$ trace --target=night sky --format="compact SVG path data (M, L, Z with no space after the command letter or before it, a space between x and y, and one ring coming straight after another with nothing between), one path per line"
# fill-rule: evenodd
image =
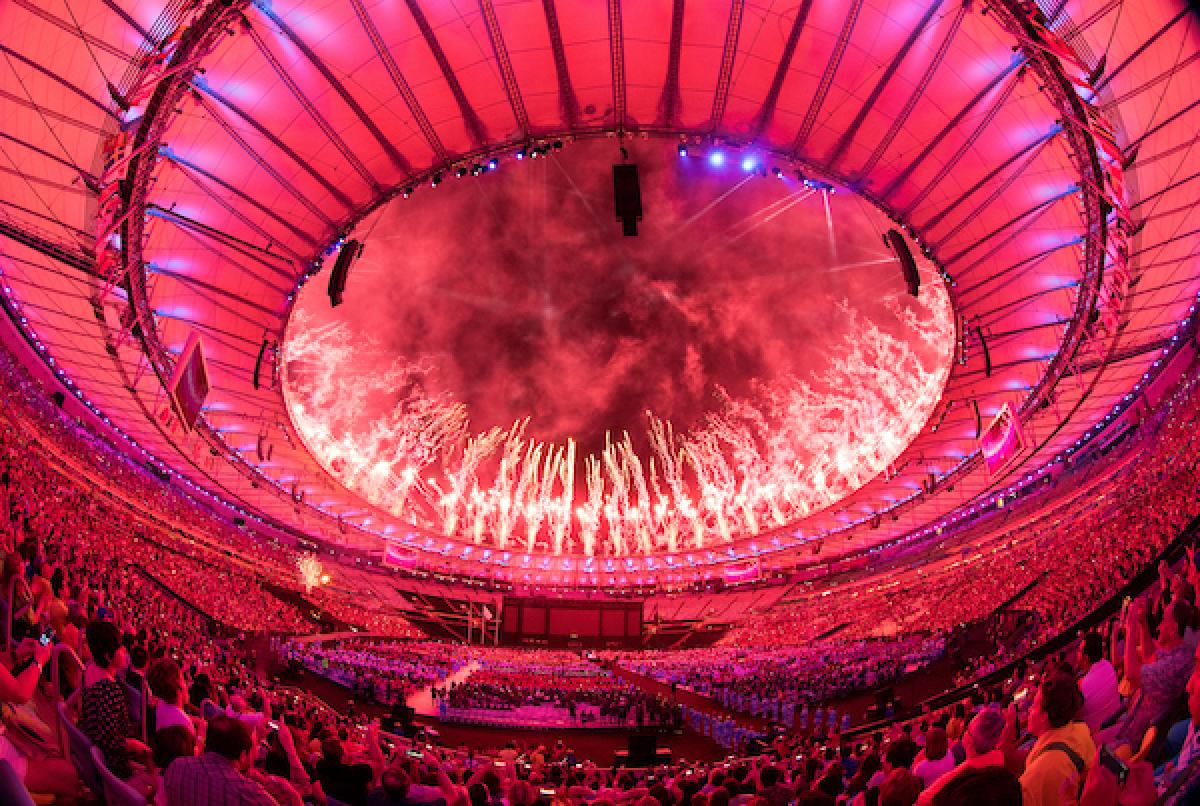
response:
M838 304L846 302L886 331L900 333L899 323L882 299L904 300L901 273L880 240L888 220L851 193L831 195L837 257L831 249L823 200L794 178L748 177L735 155L719 170L699 156L680 159L669 141L642 141L630 146L632 160L639 165L645 217L637 237L623 237L613 212L611 165L622 158L612 139L568 144L564 150L540 160L503 160L498 170L477 178L447 176L439 189L421 188L409 200L396 200L359 228L366 252L350 273L343 306L330 310L323 275L302 293L299 306L319 325L340 320L381 343L385 353L430 368L417 377L424 393L446 392L469 406L472 432L530 417L529 437L556 443L574 436L583 454L602 449L605 431L628 431L641 442L648 409L683 430L698 424L719 402L718 389L735 398L753 397L755 384L790 375L808 379L825 364L830 346L843 340L851 323ZM381 406L398 405L413 390L398 390L395 399L375 401Z

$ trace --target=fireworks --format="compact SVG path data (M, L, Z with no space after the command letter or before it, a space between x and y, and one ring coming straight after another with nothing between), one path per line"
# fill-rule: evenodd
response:
M828 506L862 486L892 462L919 431L942 390L949 368L945 346L954 343L953 317L946 291L937 283L927 283L919 301L890 300L886 306L902 326L903 337L888 332L844 302L837 311L847 324L841 341L826 351L823 368L804 378L786 377L760 381L751 396L735 399L722 392L715 408L697 426L682 432L650 411L646 413L647 456L639 455L630 433L610 434L600 452L579 457L575 442L547 443L530 437L528 419L473 434L467 407L430 383L431 361L399 359L340 324L314 329L298 312L285 348L289 407L307 447L333 476L376 506L426 529L499 549L566 554L620 556L709 547L777 528ZM385 367L383 371L356 373L354 367ZM363 420L360 413L381 411Z
M305 588L306 592L311 593L313 589L329 581L328 575L324 574L322 565L314 554L308 553L297 558L297 567L299 571L301 581Z

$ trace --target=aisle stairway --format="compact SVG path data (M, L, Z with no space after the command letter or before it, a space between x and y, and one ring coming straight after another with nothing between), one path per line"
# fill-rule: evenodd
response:
M480 667L479 661L473 661L438 683L427 687L409 696L406 701L406 705L414 710L417 715L438 717L438 708L432 695L433 687L444 688L452 684L462 683Z

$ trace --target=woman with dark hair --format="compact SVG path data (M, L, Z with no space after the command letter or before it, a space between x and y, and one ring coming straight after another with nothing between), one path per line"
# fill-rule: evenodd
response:
M141 791L152 791L153 777L147 771L135 769L134 758L149 762L150 750L145 744L133 738L133 721L129 712L128 700L124 686L117 680L117 676L128 663L128 656L121 642L120 630L111 622L96 619L87 624L85 635L91 658L84 671L84 685L80 692L80 715L78 727L100 749L109 770Z
M0 600L3 604L1 616L10 620L12 641L15 643L27 637L33 637L34 628L41 615L34 607L34 601L26 577L26 562L19 553L14 552L7 555L0 570Z
M147 670L147 684L152 694L159 700L155 708L155 718L154 725L158 731L168 727L181 726L196 736L197 729L193 719L184 711L185 693L185 685L181 669L175 661L169 658L159 658Z

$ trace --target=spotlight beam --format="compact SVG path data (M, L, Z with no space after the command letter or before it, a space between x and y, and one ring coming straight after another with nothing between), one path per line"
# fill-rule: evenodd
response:
M769 205L726 230L726 234L736 229L746 222L758 217L758 220L729 240L729 244L734 243L793 207L811 197L816 191L809 189L794 192L794 193Z
M679 235L704 215L713 209L746 184L755 178L752 176L747 176L738 182L728 190L717 197L683 222L683 223L672 235Z

